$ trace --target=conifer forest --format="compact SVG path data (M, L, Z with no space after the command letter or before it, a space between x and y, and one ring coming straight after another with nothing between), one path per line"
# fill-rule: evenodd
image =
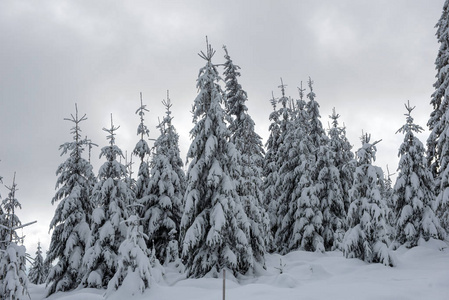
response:
M435 49L433 86L426 87L433 92L419 103L407 99L407 91L403 91L402 114L395 116L403 125L383 135L358 127L358 140L350 140L346 120L352 117L339 111L338 100L330 111L322 111L322 100L320 90L330 82L320 82L320 74L287 80L280 74L272 84L272 92L265 95L265 99L254 99L245 87L245 62L236 60L247 44L218 46L214 41L219 38L204 31L201 44L197 43L196 69L188 80L196 92L184 113L177 109L181 96L163 88L165 96L162 102L136 88L132 101L107 100L111 107L120 102L119 111L102 107L103 119L90 122L90 105L71 100L71 111L58 110L52 126L67 132L54 138L60 143L51 161L56 167L52 176L54 185L39 188L54 191L50 199L35 198L31 206L20 199L28 184L20 172L5 174L1 167L11 156L0 157L0 299L124 299L130 296L140 299L224 299L250 299L447 299L449 295L449 88L449 0L444 0L439 19L434 20L437 45ZM51 219L43 219L36 213L21 214L39 205L40 200L52 205ZM395 133L399 141L393 153L380 153L379 148ZM263 127L257 124L253 108L261 101L269 104L269 110L256 110L265 120ZM379 166L376 160L379 155L397 157L397 166ZM424 124L416 118L425 105L430 112ZM42 225L48 230L48 239L31 228ZM28 130L39 136L38 124L27 124ZM123 114L133 114L133 123L124 122ZM31 143L26 151L38 151L38 145ZM27 240L38 239L30 252ZM354 113L366 104L354 104ZM85 26L102 26L100 21ZM15 143L12 137L1 143ZM90 132L101 133L100 140ZM184 68L181 57L177 68ZM175 82L177 69L171 72ZM305 38L302 48L309 47ZM155 110L164 112L155 117ZM25 161L26 152L20 152Z

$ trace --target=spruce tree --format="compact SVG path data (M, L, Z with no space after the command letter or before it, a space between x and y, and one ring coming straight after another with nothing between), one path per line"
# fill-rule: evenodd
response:
M183 201L186 185L186 181L178 143L179 137L172 123L171 108L172 105L167 92L167 99L162 102L166 109L166 114L162 121L158 126L160 133L154 144L154 152L150 164L150 178L146 194L146 198L144 203L144 226L145 232L150 238L148 246L155 246L155 255L162 264L171 262L178 259L180 224L183 210Z
M50 230L53 230L51 239L50 248L45 260L50 264L56 260L56 265L52 267L47 279L47 296L59 291L66 291L74 289L78 286L83 275L82 261L88 239L90 235L89 223L93 208L90 198L91 194L93 173L91 164L81 156L90 141L81 138L80 123L86 120L86 114L79 118L77 106L75 104L75 114L65 120L73 123L71 130L74 140L60 145L61 155L70 155L58 168L56 172L59 176L56 185L57 191L52 200L52 204L59 202L50 225Z
M282 96L277 102L282 104L278 112L280 117L279 122L279 134L276 142L278 146L276 157L277 176L273 189L278 193L272 200L269 207L271 217L273 218L272 226L275 249L278 251L282 252L287 248L278 240L280 239L279 235L282 228L282 224L284 219L287 214L288 208L290 202L291 192L294 187L294 183L292 179L292 169L293 165L290 156L292 148L292 143L295 139L292 133L294 129L291 117L292 112L289 106L290 100L285 94L285 87L288 85L284 85L281 77L281 83L280 87Z
M199 54L206 62L206 66L200 69L197 85L199 92L193 104L193 117L194 127L190 132L193 140L186 156L191 159L187 175L187 189L185 195L185 209L181 221L182 243L182 255L186 266L187 276L192 277L201 277L209 274L217 278L223 268L235 274L244 274L254 265L251 247L247 238L249 230L249 223L238 196L232 176L235 171L237 159L237 152L233 143L229 142L230 133L224 121L225 113L222 107L223 103L223 93L218 83L220 79L216 67L211 60L215 52L207 43L207 52Z
M334 107L332 115L328 116L332 119L331 127L328 131L330 149L334 154L333 158L335 166L339 171L345 211L345 216L349 208L350 203L349 198L349 191L352 185L355 168L356 163L354 159L354 154L352 151L352 146L346 136L346 128L339 126L338 120L340 116L336 112Z
M129 188L125 181L127 174L126 166L117 161L117 158L124 157L122 151L115 143L115 138L116 132L119 127L115 127L111 116L111 126L109 129L103 128L108 134L109 146L106 146L101 149L100 158L104 156L107 161L100 167L98 175L99 180L93 189L92 200L96 207L93 212L92 217L92 232L83 261L86 271L81 284L86 287L101 288L106 288L109 282L116 272L118 251L120 245L125 238L127 231L127 226L123 221L127 219L128 215L127 210L132 200Z
M398 167L398 175L394 189L393 201L396 218L396 239L400 244L410 248L418 245L419 241L422 239L426 241L430 238L444 239L445 233L433 209L435 200L434 189L434 182L432 174L426 164L425 151L423 143L414 135L423 131L423 128L413 122L411 114L414 108L409 103L405 106L407 111L406 118L406 124L401 127L396 133L404 133L404 140L399 149L398 155L400 159Z
M431 132L427 140L427 157L429 166L435 181L435 192L437 199L438 214L444 229L449 230L449 193L446 192L449 187L449 112L449 77L447 73L449 62L449 0L444 3L442 14L436 26L437 30L436 35L440 46L435 63L437 73L436 77L437 79L433 86L436 89L432 95L431 102L433 109L427 124Z
M31 283L38 285L39 285L45 282L48 274L46 274L45 269L40 242L38 242L38 246L37 248L36 255L32 264L32 266L29 272L28 277Z
M264 205L267 211L269 218L271 231L268 235L272 241L268 246L268 250L274 251L276 247L273 242L274 236L277 230L277 212L279 205L278 199L279 195L279 191L276 188L276 184L279 173L279 167L277 164L277 159L279 146L278 142L280 133L279 120L279 113L276 107L277 105L277 99L275 99L273 95L270 101L274 110L269 114L269 119L271 122L269 129L270 133L266 145L266 152L263 163L263 171L262 169L263 181Z
M441 173L445 171L447 167L447 159L443 159L448 155L449 148L446 146L449 141L446 133L448 125L445 116L448 112L448 97L449 77L446 70L449 63L449 38L448 34L449 28L449 1L446 0L443 6L442 14L436 25L437 30L436 35L440 46L435 63L437 73L436 77L437 79L433 86L435 90L431 97L431 104L433 108L429 120L427 124L431 132L427 141L427 155L428 161L432 174L436 180L437 188L437 193L447 187L449 183L442 183L440 188L440 179Z
M349 228L344 237L343 246L343 252L346 258L358 258L369 263L381 263L387 266L393 266L394 262L388 247L389 243L386 219L385 201L382 197L382 191L384 183L382 169L372 164L375 159L376 149L376 145L379 141L370 144L370 135L366 134L361 137L362 147L356 152L357 164L353 185L350 191L351 204L347 216L347 223Z
M226 63L224 72L226 88L225 93L225 101L227 109L227 115L230 116L230 122L229 129L231 134L230 140L235 146L238 153L238 170L235 175L236 185L237 192L250 222L249 233L248 237L253 251L255 261L262 265L265 264L264 254L269 241L269 234L270 228L268 215L263 205L262 178L262 172L264 151L261 138L255 131L255 124L248 112L246 104L247 98L247 94L242 88L238 81L240 67L234 64L228 53L224 45Z
M151 150L145 138L149 138L149 130L144 123L145 112L150 112L143 103L142 100L142 94L140 94L141 105L136 112L140 117L140 121L139 125L137 129L137 134L140 138L132 153L140 158L140 163L138 172L137 176L135 195L137 201L142 202L146 191L147 191L150 178L149 170L149 166L147 160L151 153Z
M0 294L3 299L24 299L29 298L28 287L28 279L26 275L26 250L25 246L19 244L21 241L23 245L23 238L18 235L16 230L22 227L22 223L16 214L16 209L21 208L21 204L16 197L17 187L14 174L13 182L10 187L6 186L9 191L7 198L3 199L2 204L5 216L6 231L7 231L5 249L0 249Z
M320 175L318 166L326 164L319 162L327 157L323 152L324 148L327 144L327 138L320 122L319 106L315 99L315 94L313 90L313 82L309 78L308 85L310 90L306 97L310 100L305 104L303 114L306 119L303 123L302 127L303 129L302 138L298 140L297 147L300 159L295 168L295 175L298 181L292 194L292 200L290 204L290 211L293 216L294 224L293 222L294 233L290 241L291 249L297 248L309 251L325 251L323 235L323 212L325 207L321 206L328 203L324 200L325 192L323 184L318 181Z
M137 216L133 214L125 221L127 224L127 232L126 237L121 244L118 250L118 254L117 269L115 274L111 279L108 284L106 296L110 295L121 286L125 285L133 295L138 292L143 293L146 289L150 287L151 279L151 269L152 269L149 258L150 252L147 247L145 239L149 238L142 231L141 223Z
M317 233L316 226L320 226L322 217L320 213L316 211L319 205L311 179L315 159L309 133L309 116L306 110L306 103L303 98L304 92L301 85L300 92L300 98L297 102L293 121L289 125L288 129L289 131L279 148L279 153L284 153L284 158L279 158L278 162L283 162L279 164L279 179L276 184L281 192L279 198L280 204L276 213L279 219L278 227L275 236L275 244L279 253L285 254L291 251L299 249L310 251L324 251L323 242L321 236Z

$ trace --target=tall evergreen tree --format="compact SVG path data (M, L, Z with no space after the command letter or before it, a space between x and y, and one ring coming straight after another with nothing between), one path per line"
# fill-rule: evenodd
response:
M316 210L319 205L311 179L313 167L315 160L309 133L309 117L306 109L306 103L303 98L304 92L301 85L300 92L300 98L297 102L293 121L288 125L288 133L279 147L279 153L285 157L279 159L279 179L276 184L281 192L279 199L280 204L276 213L278 220L277 230L275 236L275 244L279 253L285 254L293 250L302 249L308 251L324 251L322 239L315 229L315 225L321 224L321 213L315 214Z
M115 143L115 138L116 132L119 127L115 127L111 116L111 126L109 129L103 128L108 134L109 146L106 146L101 149L100 158L104 156L107 161L100 167L98 175L99 181L95 186L93 191L92 200L96 207L93 212L92 217L92 232L83 261L86 271L82 281L83 286L87 287L102 288L106 288L109 282L116 272L118 250L120 245L125 238L127 230L127 226L123 221L127 219L128 215L127 210L132 200L129 188L125 181L127 174L126 166L117 161L119 157L123 158L123 154L121 150Z
M282 227L283 220L287 213L290 200L291 192L294 186L291 174L293 165L289 157L294 139L292 132L294 130L291 115L292 112L288 106L290 99L285 94L285 89L287 85L284 85L281 77L281 84L280 86L282 97L277 101L282 105L278 112L279 117L279 134L276 143L278 147L275 159L276 167L277 171L275 181L273 181L273 189L276 193L271 201L269 208L272 221L273 236L276 250L285 249L284 245L279 242L279 233Z
M437 73L436 77L437 79L433 86L435 90L431 97L431 104L433 108L427 125L431 131L427 141L427 153L428 163L430 167L437 184L437 192L441 191L448 186L448 183L442 183L440 188L440 177L447 167L447 157L449 149L447 145L449 141L447 134L448 122L444 116L448 114L448 94L447 90L449 86L449 77L446 70L449 63L449 38L448 34L449 28L449 1L446 0L443 6L442 14L436 26L437 30L436 35L440 46L435 63Z
M144 197L145 193L148 188L149 180L150 180L149 167L147 160L151 153L151 150L145 138L149 136L149 130L144 123L145 112L150 112L143 103L142 100L142 94L140 94L141 105L136 112L140 117L140 121L139 125L137 129L137 134L140 138L132 153L140 158L140 163L138 173L138 177L136 183L136 199L141 202L143 201L142 198Z
M349 191L353 182L353 177L356 165L354 158L354 154L352 151L352 146L346 136L346 128L339 126L338 120L340 116L336 112L334 107L332 115L328 116L332 119L331 126L328 132L330 149L334 154L333 158L335 165L339 171L345 209L345 214L347 213L350 204L349 195Z
M38 242L38 246L37 248L36 255L32 264L32 266L29 272L28 277L31 283L38 285L39 285L45 282L48 274L46 274L45 269L40 242Z
M149 242L155 246L155 255L161 263L175 261L178 255L179 246L176 242L179 240L180 226L183 209L183 201L186 185L186 181L178 143L179 137L172 123L171 108L172 105L167 92L167 99L162 102L166 109L166 114L162 121L158 126L161 135L156 139L154 146L154 151L150 165L150 179L146 193L147 197L144 203L144 226L145 232L150 238Z
M343 243L343 252L346 258L358 258L370 263L381 263L387 266L393 266L394 262L388 247L389 243L385 212L385 203L381 196L384 183L382 169L371 164L375 159L376 149L376 145L379 141L370 144L370 135L366 134L361 137L362 147L356 152L357 162L357 167L354 176L354 182L350 192L351 203L347 217L347 223L349 228L345 235Z
M317 197L317 201L310 202L310 209L314 211L314 229L317 230L316 236L323 240L325 250L333 250L340 247L343 237L345 213L344 196L343 188L340 177L340 171L337 167L336 160L339 159L330 144L330 140L327 136L320 120L319 103L315 100L316 96L313 90L313 81L309 78L308 84L310 91L307 96L309 100L306 105L306 109L308 116L308 134L310 141L311 153L313 157L312 170L310 180L311 180L309 189L314 192L314 197ZM317 207L312 206L317 202L319 203Z
M299 111L302 115L300 122L303 123L301 137L298 141L295 148L298 149L299 160L295 168L295 176L297 176L297 183L292 194L292 200L290 204L290 211L293 216L294 223L293 224L294 232L290 241L290 249L302 249L308 251L324 251L324 241L322 236L323 228L323 215L320 203L319 192L320 186L316 184L318 180L317 161L317 154L322 142L322 126L319 117L318 103L314 100L315 96L313 89L312 81L309 79L308 85L310 90L306 97L310 100L306 103L302 100L304 89L300 88L300 102L298 102Z
M59 175L56 185L57 191L52 200L52 204L59 203L55 211L55 214L50 224L50 230L53 230L49 252L46 258L49 264L56 260L56 264L51 270L47 278L48 296L58 291L66 291L74 289L78 286L83 275L82 262L87 242L90 235L89 223L93 208L90 199L91 194L93 173L91 164L81 156L89 142L87 139L82 139L81 134L80 123L86 120L86 114L79 118L77 106L75 104L75 115L71 115L71 118L63 119L73 123L71 130L73 137L73 141L64 143L60 147L61 155L69 154L68 159L58 167L56 174Z
M264 202L270 221L271 232L269 233L269 237L272 241L277 230L277 212L279 205L278 199L279 195L279 191L276 190L276 184L279 173L279 167L277 164L277 159L279 147L278 141L280 133L279 118L279 112L276 107L277 105L277 99L275 99L273 95L270 101L274 110L270 114L269 119L271 122L269 129L270 133L266 145L266 153L264 159L262 176L263 174L263 184ZM274 251L276 247L272 242L267 249Z
M430 238L444 239L445 233L433 209L435 198L433 191L434 189L434 182L432 174L426 165L425 151L423 143L414 135L423 131L423 128L413 122L411 114L414 108L409 103L405 106L407 111L406 118L406 123L396 132L404 134L404 140L399 149L399 155L400 159L398 169L399 173L394 188L393 202L395 206L396 220L396 238L399 243L404 245L409 248L417 246L420 239L427 240Z
M231 117L230 122L229 129L231 133L230 140L235 146L238 153L238 171L235 176L237 192L250 222L249 233L249 239L253 252L255 261L262 265L265 264L264 254L269 241L269 235L270 227L268 215L263 205L262 178L262 172L264 151L261 138L255 131L255 124L248 112L246 104L247 98L247 94L242 88L238 81L240 67L234 64L228 53L224 45L226 63L224 72L226 88L225 93L225 98L227 106L227 114Z
M3 299L24 299L29 298L28 287L28 279L26 275L26 250L25 246L19 244L21 241L23 245L23 238L18 235L16 229L23 227L21 222L16 213L16 209L21 208L21 204L16 197L17 187L14 174L13 182L10 187L6 187L9 191L7 198L3 199L2 204L5 215L7 235L6 236L6 249L4 250L0 249L0 294Z
M207 52L199 54L206 62L206 66L200 69L197 85L199 92L193 104L193 117L194 127L190 132L193 140L187 155L191 160L187 175L187 189L185 195L185 208L181 223L183 249L182 254L185 263L188 277L201 277L207 274L218 276L222 269L227 269L234 273L245 273L254 265L251 247L247 238L249 230L249 222L238 197L232 175L235 171L237 159L237 152L233 143L229 142L230 133L224 121L225 113L222 107L223 101L223 93L218 83L220 79L216 67L212 63L211 59L215 53L207 43Z
M446 0L444 4L442 14L436 26L437 30L436 34L440 46L435 63L437 72L436 76L437 80L434 84L435 91L432 95L431 104L433 108L429 120L427 124L431 132L427 140L427 155L428 163L436 184L435 191L437 198L438 213L444 228L449 231L449 193L447 192L449 188L449 94L449 77L447 71L449 63L449 1Z

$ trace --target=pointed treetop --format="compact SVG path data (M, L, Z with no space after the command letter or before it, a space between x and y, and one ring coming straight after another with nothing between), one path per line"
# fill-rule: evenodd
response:
M211 60L214 54L215 54L215 50L213 50L211 46L208 42L208 38L206 35L206 53L205 53L202 51L198 54L199 56L209 62L211 62Z
M414 120L412 116L411 117L411 113L415 107L415 105L413 108L408 100L407 104L404 104L407 111L406 115L405 113L406 119L406 124L399 128L396 133L400 133L401 132L406 134L409 135L409 140L411 143L413 139L413 135L412 132L420 133L424 130L420 125L414 124Z
M222 49L223 48L225 52L225 57L228 58L229 58L229 56L226 45L223 45Z
M137 134L141 136L141 140L143 140L144 136L145 135L149 136L149 130L144 124L144 119L145 111L148 112L150 111L147 108L146 110L146 105L143 105L142 94L141 92L140 94L140 100L141 104L139 108L136 111L136 115L137 113L140 117L140 123L138 127Z
M340 115L336 113L335 106L332 111L332 115L328 116L332 119L332 124L334 128L337 128L338 126L338 119L340 116Z
M70 119L68 118L64 118L64 120L71 121L75 123L76 125L80 123L82 121L87 120L86 114L83 115L79 120L78 115L77 103L75 103L75 110L76 112L74 117L72 113Z
M150 110L146 109L146 105L143 105L142 92L140 92L140 98L141 106L137 109L135 113L139 115L142 123L144 121L144 117L143 119L145 113L143 112L150 112L148 111Z
M407 121L408 124L412 124L413 122L413 118L411 117L411 113L415 108L416 106L411 107L410 105L410 101L408 100L407 104L404 104L407 111L407 112L408 113L404 114L407 118L406 117Z
M103 131L105 131L110 134L107 137L108 140L110 140L110 144L111 146L115 145L115 135L117 134L114 132L120 128L120 126L116 127L114 127L113 122L112 112L111 114L111 127L110 129L104 128L103 127Z
M308 95L306 96L311 100L309 101L314 101L316 95L315 94L313 91L313 83L314 83L311 78L312 77L309 77L308 84L310 91Z
M71 118L65 118L63 119L74 123L75 124L74 127L71 128L71 133L74 134L74 139L76 142L77 143L80 141L81 137L81 130L79 126L79 123L83 121L87 120L86 114L84 114L80 119L78 116L78 112L77 105L75 102L75 112L76 110L75 116L72 114L71 113Z
M171 109L172 105L171 101L169 97L169 90L167 90L167 99L162 100L162 103L166 109L167 118L168 116L171 122L172 118L171 116L170 118L171 113Z
M283 81L281 76L280 81L281 79L281 85L277 87L281 89L282 97L285 97L285 87L287 87L287 85L283 84Z
M304 97L304 93L306 89L303 89L303 83L301 80L300 87L297 87L299 92L300 100L303 100Z
M15 192L18 191L17 186L17 184L15 182L16 172L14 172L12 185L9 187L5 185L5 186L12 194L11 193L12 198L14 198Z
M309 75L308 85L311 92L313 91L313 83L314 83Z

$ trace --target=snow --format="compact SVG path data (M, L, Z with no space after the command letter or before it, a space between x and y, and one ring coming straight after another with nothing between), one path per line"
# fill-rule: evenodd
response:
M358 259L345 259L340 251L322 253L299 251L295 251L283 256L276 254L266 254L267 269L256 276L243 276L236 280L228 271L226 286L226 299L264 300L281 299L306 299L310 300L329 299L359 300L368 299L430 299L435 300L446 299L449 292L449 248L447 243L432 239L428 242L421 241L419 246L409 249L401 247L393 253L398 265L392 268L379 264L369 264ZM131 299L162 299L167 300L192 299L201 300L222 299L222 278L185 279L184 275L180 274L174 264L169 264L165 269L165 274L162 280L154 280L150 288L143 294L136 293ZM58 292L50 296L48 300L69 300L73 299L94 300L103 299L104 289L81 289L69 292ZM45 299L44 285L37 286L30 283L29 290L32 300ZM109 299L127 299L131 296L128 292L132 287L126 285L110 295Z

